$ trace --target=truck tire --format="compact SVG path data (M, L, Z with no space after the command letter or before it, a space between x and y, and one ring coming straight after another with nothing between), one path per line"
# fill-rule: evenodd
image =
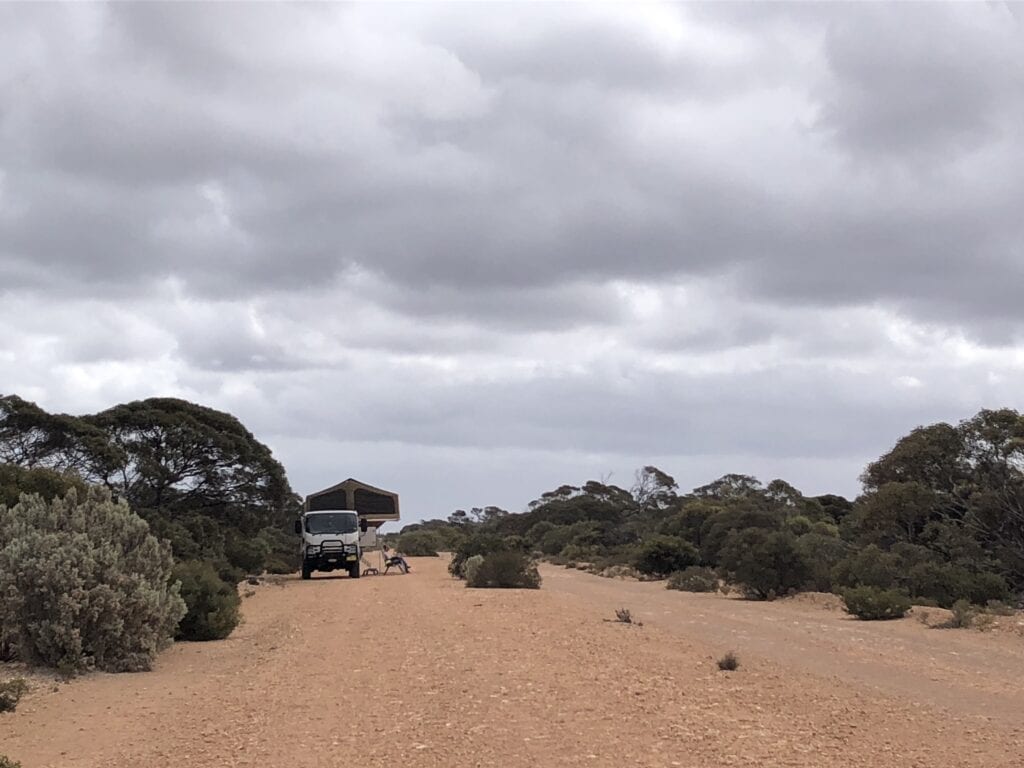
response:
M349 570L349 577L355 579L360 578L361 574L360 567L359 563L357 561Z
M303 580L307 580L311 579L312 573L312 569L307 563L303 562L301 572L301 577Z

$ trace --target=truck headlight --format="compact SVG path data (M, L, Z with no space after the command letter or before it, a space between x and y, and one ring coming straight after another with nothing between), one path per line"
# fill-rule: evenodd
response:
M318 554L320 549L319 545L308 545L306 548L306 554Z

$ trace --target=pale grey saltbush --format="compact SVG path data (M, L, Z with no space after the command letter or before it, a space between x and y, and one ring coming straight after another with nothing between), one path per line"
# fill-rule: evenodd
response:
M92 487L84 494L73 491L48 503L36 495L25 495L13 507L0 506L0 652L28 663L55 667L69 674L93 668L109 671L136 671L148 669L156 653L169 644L186 609L176 582L171 584L172 556L169 547L152 536L145 521L129 509L126 503L113 501L108 491Z

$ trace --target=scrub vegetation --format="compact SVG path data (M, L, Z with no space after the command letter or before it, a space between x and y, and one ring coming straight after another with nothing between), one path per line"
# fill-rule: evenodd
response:
M607 575L666 580L669 589L698 592L731 591L753 600L769 600L803 591L830 591L843 596L848 612L862 619L899 618L915 603L954 609L953 627L975 626L986 606L1016 607L1024 588L1024 417L1012 410L985 410L957 425L937 424L913 430L863 472L863 493L852 501L837 495L806 496L781 478L765 484L748 475L730 474L683 494L672 476L652 465L639 470L630 489L599 481L562 486L542 494L521 515L488 506L404 527L397 546L411 557L451 552L449 572L473 588L539 588L538 560L545 559ZM159 398L125 404L90 416L53 415L14 395L0 399L0 657L65 671L147 669L158 651L173 639L206 640L227 637L240 620L237 583L250 573L295 571L294 539L287 529L301 507L278 461L234 416L180 400Z
M53 667L70 674L94 668L111 671L146 669L170 639L203 640L226 637L239 621L237 583L249 574L294 572L297 547L288 530L301 505L272 453L231 415L178 399L157 398L125 404L88 416L53 415L13 394L0 400L0 659Z
M865 619L903 616L911 602L942 607L1019 604L1024 589L1024 418L1014 410L985 410L955 426L942 423L916 429L863 471L863 494L852 500L833 494L806 496L781 478L765 484L748 475L729 474L684 494L670 475L652 465L639 470L630 489L598 481L562 486L540 495L522 515L492 507L456 512L446 519L407 525L402 537L431 534L439 547L453 552L450 573L461 579L468 559L505 551L589 569L593 573L667 579L668 588L691 591L733 590L752 600L767 600L804 591L828 591L844 596L851 614Z

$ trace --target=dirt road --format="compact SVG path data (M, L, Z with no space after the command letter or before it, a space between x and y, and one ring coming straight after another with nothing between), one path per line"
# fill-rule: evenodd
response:
M1018 684L1024 675L1019 639L927 629L913 622L866 626L813 606L779 603L769 606L667 592L658 585L611 581L559 569L545 569L545 588L535 592L469 590L447 578L442 560L418 560L412 575L360 579L287 580L283 586L261 586L244 603L246 622L227 642L177 645L161 656L154 672L135 675L97 675L32 693L13 714L0 715L0 751L32 768L114 768L398 766L701 766L975 766L1017 768L1024 763L1024 726L1009 714L1024 711ZM729 649L738 650L742 666L736 673L720 673L713 660ZM646 623L641 627L606 622L623 605Z

